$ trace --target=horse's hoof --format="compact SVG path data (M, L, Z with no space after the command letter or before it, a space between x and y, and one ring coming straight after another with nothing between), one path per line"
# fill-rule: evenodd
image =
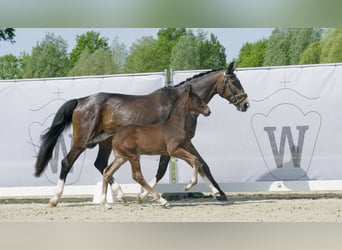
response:
M56 207L58 204L58 202L51 198L49 201L50 208L51 207Z
M220 196L215 196L218 201L228 201L228 199L226 195L218 195Z
M107 202L105 205L105 209L108 210L112 209L111 204L110 206Z

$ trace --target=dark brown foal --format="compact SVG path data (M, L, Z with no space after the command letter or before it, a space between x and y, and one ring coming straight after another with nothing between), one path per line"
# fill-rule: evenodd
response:
M197 174L200 163L197 157L189 152L191 141L191 137L187 128L188 116L190 111L198 114L202 114L206 116L210 115L210 110L206 103L197 95L192 92L189 86L180 97L176 103L169 117L163 122L152 125L141 126L135 125L129 125L119 130L113 137L112 144L115 157L114 161L104 169L103 176L102 203L104 203L106 208L110 208L106 201L106 196L108 183L111 179L113 174L128 160L131 165L133 179L137 182L164 206L169 206L168 202L159 195L145 180L141 171L140 162L140 154L155 155L169 155L184 160L193 167L193 175L189 184L183 189L188 190L192 187L197 184ZM142 202L140 194L137 201Z

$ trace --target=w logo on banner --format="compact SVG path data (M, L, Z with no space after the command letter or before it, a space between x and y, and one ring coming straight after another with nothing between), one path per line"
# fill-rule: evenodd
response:
M294 167L300 167L304 143L305 133L309 128L309 126L297 126L298 133L298 137L297 144L295 145L293 137L290 126L283 126L281 132L279 148L277 145L275 135L276 127L265 127L264 129L268 135L273 154L277 168L283 168L283 162L285 150L286 139L291 153L292 161Z
M287 103L282 103L274 107L266 114L257 113L252 118L252 128L260 151L266 166L273 177L279 180L295 180L305 176L310 166L314 152L321 124L321 118L320 114L314 111L304 113L300 108L293 104Z

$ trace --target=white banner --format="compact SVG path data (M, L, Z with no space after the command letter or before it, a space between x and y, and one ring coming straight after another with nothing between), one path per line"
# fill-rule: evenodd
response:
M251 108L246 112L240 112L231 104L217 95L208 103L213 113L208 117L199 116L197 131L193 143L208 164L215 179L223 188L227 184L255 185L283 181L291 183L318 181L342 180L342 119L339 114L339 109L342 105L342 64L240 69L236 73L249 97ZM55 185L60 171L60 161L70 148L72 131L65 131L63 138L56 148L53 159L41 178L33 177L35 158L39 145L39 136L50 125L54 115L60 106L67 100L101 92L109 92L135 94L146 94L165 85L163 73L157 74L127 75L104 77L96 77L19 81L0 81L0 112L1 116L0 131L1 140L0 149L0 187L17 187ZM67 183L74 185L95 185L97 181L101 181L101 175L93 166L97 153L97 147L82 154L76 162L72 171L68 176ZM144 175L148 181L156 174L159 156L145 156L142 165ZM192 169L179 159L177 165L177 183L187 183L191 179ZM131 177L130 166L123 166L115 175L120 183L135 183ZM174 85L201 71L174 72ZM168 174L161 181L165 184L170 183Z
M53 153L53 158L42 176L38 178L33 176L34 171L35 157L39 148L40 136L51 124L54 116L61 105L67 100L86 96L100 92L106 92L130 94L147 94L159 88L163 87L165 82L163 72L154 74L124 75L97 77L71 78L25 80L19 81L0 81L0 112L1 116L0 131L1 140L0 149L0 187L43 186L56 184L60 171L60 162L70 149L71 141L71 129L66 130L57 144ZM98 147L86 150L77 160L67 179L67 184L88 185L93 185L102 178L100 174L93 164L96 158ZM130 167L123 167L116 173L121 182L132 182ZM156 164L151 170L155 174L159 157L148 157L146 164Z

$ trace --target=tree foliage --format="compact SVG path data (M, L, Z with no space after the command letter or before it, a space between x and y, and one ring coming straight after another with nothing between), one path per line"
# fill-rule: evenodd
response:
M210 34L209 40L206 33L200 30L197 31L197 35L194 34L192 30L191 30L186 33L188 34L182 36L179 41L174 47L172 51L171 58L170 67L176 70L201 69L208 69L224 67L226 65L226 61L225 48L221 45L216 36Z
M171 66L177 69L200 69L219 68L226 65L226 61L225 48L221 45L216 36L210 34L208 38L208 34L198 29L196 34L191 30L184 28L161 28L157 34L157 38L150 36L142 37L133 43L129 51L126 48L124 44L119 41L118 37L115 37L111 45L108 45L108 39L101 37L99 32L89 31L76 37L76 44L69 54L67 52L67 43L61 37L57 37L52 33L48 33L42 41L32 48L31 55L27 54L23 57L15 58L9 57L2 60L4 64L11 69L5 77L19 78L24 77L28 78L55 77L65 76L111 74L116 73L155 72L159 72ZM20 69L21 74L17 73L16 68Z
M115 37L112 43L110 48L112 53L114 66L114 73L123 73L124 71L125 62L128 54L125 44L124 44L120 42L118 37Z
M32 48L32 53L30 58L26 65L26 69L24 75L25 78L35 78L54 77L58 77L65 76L69 68L69 60L67 52L67 42L60 37L55 36L54 33L47 33L42 41Z
M10 54L0 57L0 79L13 79L20 78L20 75L19 62L16 56L12 55L13 54Z
M192 30L187 30L184 28L169 28L159 30L157 39L150 37L143 37L133 44L128 55L125 66L126 72L141 72L162 71L169 67L180 70L185 69L213 68L217 68L225 66L226 60L225 50L216 37L212 33L208 40L207 34L201 31L197 32L196 36Z
M320 42L315 42L311 44L310 44L306 50L305 50L301 56L299 64L319 64L320 62L321 49L321 45Z
M200 54L201 46L199 38L197 37L192 33L188 33L187 35L181 37L179 41L172 50L170 68L171 68L175 70L180 70L199 69L201 65L200 64Z
M75 65L83 51L87 49L88 53L92 53L98 49L103 48L103 49L107 49L109 48L108 43L108 39L106 38L102 38L98 32L93 31L89 31L84 34L80 35L76 37L76 45L72 50L70 54L70 66L71 68Z
M328 31L321 41L321 48L320 63L331 63L342 62L342 28L336 28Z
M75 76L96 75L106 75L111 74L118 73L119 69L118 70L118 65L115 65L111 51L108 49L101 48L96 50L92 53L88 50L84 50L76 64L69 73L70 76Z
M16 42L15 41L14 39L15 37L15 29L13 28L0 28L0 41L8 41L12 43Z
M303 52L307 49L310 44L318 41L321 37L322 31L321 29L307 28L300 29L298 28L275 28L272 32L267 44L264 63L265 66L284 65L297 64L300 62L300 58Z
M153 46L154 40L152 36L143 36L143 37L139 39L131 45L130 52L126 59L125 67L125 71L128 73L139 72L146 72L153 71L156 66L154 63Z
M200 42L200 67L203 69L212 69L224 67L226 64L226 57L225 48L221 45L219 41L215 35L211 33L209 39L206 38L207 34L202 32L199 32Z
M239 60L239 67L258 67L263 66L265 55L265 53L267 42L266 38L258 41L254 43L250 43L248 42L244 44L240 50L239 57L238 62Z

